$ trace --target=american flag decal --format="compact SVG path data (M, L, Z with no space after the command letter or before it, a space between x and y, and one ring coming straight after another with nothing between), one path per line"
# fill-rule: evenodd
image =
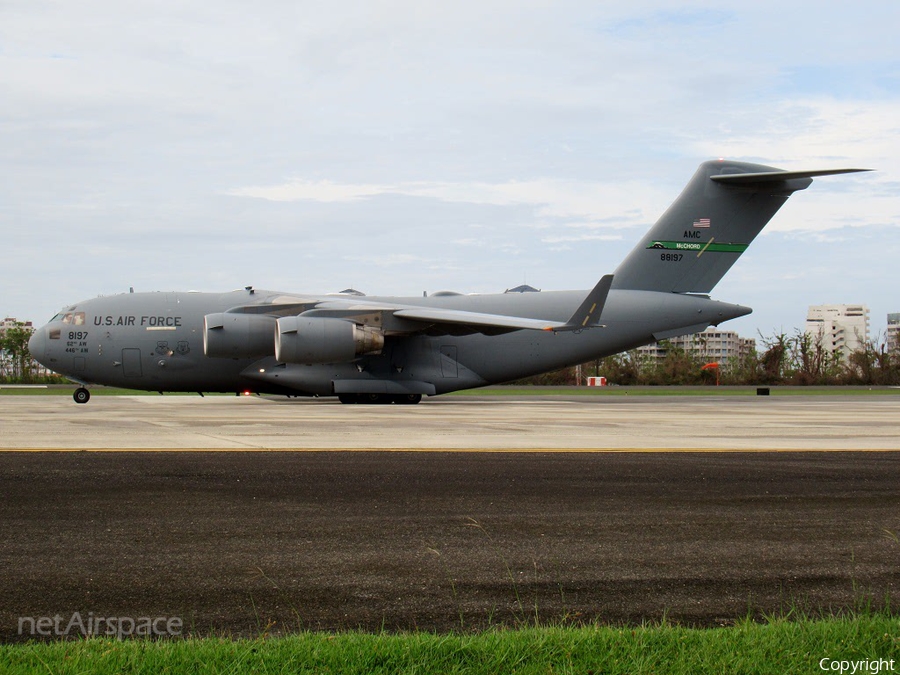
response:
M701 218L693 222L693 228L710 228L711 223L709 218Z

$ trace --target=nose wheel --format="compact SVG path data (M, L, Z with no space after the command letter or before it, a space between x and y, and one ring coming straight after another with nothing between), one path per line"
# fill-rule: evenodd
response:
M90 391L82 387L75 390L73 394L73 398L76 403L81 404L86 404L90 399Z

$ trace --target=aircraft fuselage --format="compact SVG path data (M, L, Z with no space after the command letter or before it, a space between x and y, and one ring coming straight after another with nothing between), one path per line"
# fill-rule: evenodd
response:
M433 394L503 382L613 354L667 336L691 332L750 312L749 308L710 300L706 297L646 291L611 291L603 311L603 324L576 332L518 330L495 335L478 333L430 335L427 327L414 334L388 335L381 353L365 355L347 362L323 364L278 363L273 352L258 358L209 358L204 351L204 317L236 307L258 307L260 314L272 309L272 301L286 296L282 293L246 289L225 294L182 292L133 293L95 298L64 309L51 322L37 331L31 342L32 354L48 367L79 382L156 391L251 392L330 396L354 384L364 384L363 389ZM564 321L584 298L586 291L480 295L439 295L428 298L361 297L359 304L419 306Z

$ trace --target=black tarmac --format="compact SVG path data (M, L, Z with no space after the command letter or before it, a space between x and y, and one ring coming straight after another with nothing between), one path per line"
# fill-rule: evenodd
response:
M697 625L729 624L738 618L799 609L816 612L883 604L900 589L900 452L671 453L299 452L142 452L0 452L0 640L19 641L19 618L48 616L181 617L189 633L246 636L308 629L471 630L494 625L560 621L630 623L663 619Z

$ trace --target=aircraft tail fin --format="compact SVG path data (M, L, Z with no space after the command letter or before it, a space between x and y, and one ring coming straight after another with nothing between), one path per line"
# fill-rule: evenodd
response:
M729 161L709 161L702 164L681 194L614 272L613 288L684 293L709 293L793 192L805 189L811 184L812 177L862 171L867 169L842 169L811 171L781 171L769 166Z

